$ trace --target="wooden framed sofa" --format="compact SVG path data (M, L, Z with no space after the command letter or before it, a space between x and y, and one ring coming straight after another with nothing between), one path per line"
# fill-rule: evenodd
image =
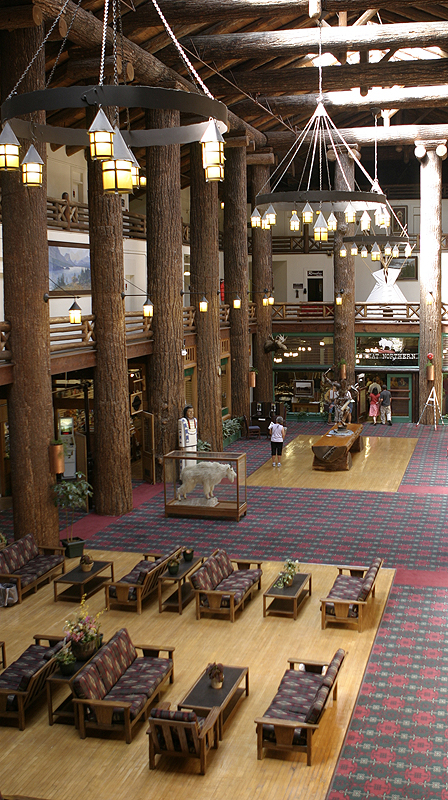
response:
M35 593L39 585L48 582L57 574L65 572L65 565L64 548L60 546L49 547L43 546L38 546L32 534L28 534L4 548L0 553L0 583L12 583L17 587L18 603L22 602L23 594L34 589Z
M285 673L273 700L263 716L255 720L257 733L257 756L259 760L263 758L266 751L271 750L283 752L307 752L307 766L312 765L312 737L322 724L324 714L331 696L337 701L337 683L343 663L347 655L343 649L339 649L330 662L302 660L294 658L288 659L290 667Z
M60 638L43 635L35 635L34 644L30 645L19 658L4 669L0 676L0 720L16 720L20 731L25 730L25 713L27 708L42 694L46 691L46 679L57 669L57 663L54 658L55 654L64 645ZM49 645L42 645L46 641Z
M234 622L236 610L244 608L246 600L251 598L254 592L261 589L261 578L262 574L261 561L247 560L240 559L236 560L231 559L223 549L217 549L189 579L195 593L196 605L196 619L200 619L201 615L212 614L223 616ZM256 569L251 569L252 565L256 565ZM232 566L236 563L236 569Z
M151 709L147 733L149 737L149 768L154 770L156 766L155 755L165 755L177 757L199 759L201 776L206 773L207 761L207 756L211 748L217 749L219 741L218 729L218 719L220 712L219 707L213 707L205 718L198 717L195 712L186 710L178 711L170 710L170 703L166 702L161 704L156 708Z
M337 566L339 573L327 597L320 599L321 607L321 627L323 631L329 622L344 625L349 624L358 626L358 633L362 632L364 618L369 599L375 597L376 581L383 562L382 558L375 558L370 566Z
M147 597L158 589L158 578L166 571L168 562L172 558L181 554L183 548L177 547L164 556L159 553L152 553L144 554L144 558L135 565L132 570L118 581L111 581L105 584L105 597L106 607L108 612L112 606L124 606L136 610L138 614L142 614L142 604Z
M102 731L124 731L126 742L131 743L134 726L142 718L147 719L151 703L159 698L161 690L167 682L172 683L174 678L173 655L174 647L150 645L133 645L127 630L123 628L114 635L70 682L75 710L75 723L79 730L80 738L84 739L88 730L95 732ZM168 658L160 658L160 652L167 652ZM143 652L143 657L137 657L137 648Z

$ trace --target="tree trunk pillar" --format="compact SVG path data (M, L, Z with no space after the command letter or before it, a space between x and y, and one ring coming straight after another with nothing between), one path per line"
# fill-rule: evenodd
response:
M148 410L154 414L156 465L157 481L162 479L163 454L177 448L177 425L185 404L184 372L182 355L183 335L182 289L183 283L180 160L180 145L168 145L147 148L147 264L148 294L154 305L154 314L152 325L154 346L150 364L148 387ZM152 128L178 127L180 123L180 112L167 110L152 110L147 113L147 125Z
M220 326L219 261L218 200L218 187L217 182L206 183L202 160L201 145L193 142L190 146L190 236L191 302L196 308L198 407L198 426L200 438L210 443L214 451L221 452L223 447L221 380L220 375L221 353ZM206 313L199 311L199 302L204 294L208 302L208 309Z
M253 393L254 400L260 402L273 400L273 369L272 352L264 353L264 344L272 332L272 311L270 306L263 306L263 296L267 290L268 296L272 288L272 232L258 228L252 228L252 279L253 299L256 309L257 331L253 338L254 346L253 363L258 371L256 379L256 386ZM270 169L269 165L251 165L251 202L254 207L256 195L264 188L264 192L269 192Z
M21 173L1 173L4 276L4 301L5 319L11 324L10 345L14 366L14 381L8 388L8 407L14 536L17 540L32 531L39 545L59 545L59 523L52 490L55 479L50 473L48 448L54 433L51 382L49 319L49 305L42 300L49 286L46 204L46 167L41 188L27 188L22 184ZM0 32L2 100L5 99L37 51L42 39L43 27ZM19 87L20 93L43 89L45 84L45 64L43 49ZM26 118L36 123L45 123L45 112L36 112ZM35 142L35 146L46 163L46 147ZM21 159L25 154L31 142L22 140Z
M224 281L226 302L230 307L230 330L231 376L232 393L231 398L232 416L246 415L249 420L250 412L249 366L249 320L248 285L247 224L247 190L246 147L232 147L226 149L226 157L224 191ZM232 303L237 295L241 298L241 308L235 310Z
M442 398L442 341L441 318L441 214L442 180L441 158L436 154L436 144L430 145L425 143L426 153L420 160L420 191L422 212L420 219L420 326L419 351L419 415L421 414L432 388L434 387L440 407ZM434 354L435 380L431 381L427 379L426 365L428 352ZM421 421L425 424L433 424L434 420L433 408L426 410Z
M104 195L101 164L88 158L89 233L91 265L92 311L95 317L96 362L94 384L94 405L95 439L93 477L95 510L97 514L117 516L131 511L133 506L130 449L129 401L125 321L125 305L121 295L124 289L123 220L120 195Z
M340 380L340 369L339 364L343 358L346 363L346 377L348 386L355 382L355 280L354 257L350 255L350 248L347 242L347 254L344 258L340 256L340 250L342 243L342 238L353 233L354 228L353 224L346 224L344 212L336 212L337 222L337 230L334 235L334 294L335 298L334 311L334 351L335 373L337 380ZM341 148L338 152L342 168L335 161L335 190L348 191L344 173L352 192L354 188L354 161L347 151ZM339 292L342 296L342 305L336 305L336 297Z

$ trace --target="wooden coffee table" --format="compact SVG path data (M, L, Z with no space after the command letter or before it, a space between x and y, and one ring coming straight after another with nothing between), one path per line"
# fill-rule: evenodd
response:
M190 561L181 561L179 564L179 569L178 573L174 575L170 574L168 570L161 575L158 580L158 591L159 613L163 611L176 611L181 615L183 608L194 598L194 593L190 583L186 583L186 579L204 560L204 556L196 556ZM175 591L164 601L162 601L163 584L170 583L175 585Z
M104 584L111 580L114 581L114 566L112 561L94 561L92 569L88 572L84 572L79 566L67 573L57 577L53 582L54 588L54 601L63 600L81 602L83 595L89 597L99 591ZM65 590L58 593L58 584L70 585ZM110 576L105 576L101 574L109 568L110 570Z
M186 708L192 710L200 716L205 717L215 705L221 710L218 719L218 731L219 739L223 739L223 732L240 703L249 693L249 668L223 665L224 681L221 689L213 689L210 684L210 680L205 669L188 693L178 705L179 710ZM245 686L240 685L245 678Z
M299 608L307 596L311 596L312 590L311 581L312 577L311 574L299 573L294 576L293 582L291 586L280 588L275 586L279 577L278 575L263 595L263 618L269 614L290 617L297 619ZM272 598L272 602L267 607L267 598Z

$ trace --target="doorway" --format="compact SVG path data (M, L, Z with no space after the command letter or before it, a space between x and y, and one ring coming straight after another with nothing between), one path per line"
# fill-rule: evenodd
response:
M391 400L392 420L396 422L412 422L412 375L400 373L399 375L388 374L387 379L387 384L388 388L391 393Z
M323 278L307 278L307 284L308 302L323 302Z

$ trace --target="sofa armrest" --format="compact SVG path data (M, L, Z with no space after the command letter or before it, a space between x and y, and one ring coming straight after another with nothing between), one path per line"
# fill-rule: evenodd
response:
M367 605L367 601L362 601L355 598L351 599L346 599L334 597L327 597L325 598L320 598L319 601L321 603L330 603L335 604L335 603L343 605L358 605L363 606Z
M368 566L354 565L342 565L337 567L339 574L342 574L344 570L349 572L352 577L363 577L369 568Z
M254 560L246 559L232 558L231 561L232 563L236 563L238 570L250 569L254 564L259 570L263 562Z
M176 647L142 644L134 644L135 648L142 651L145 657L153 657L157 658L160 657L160 653L164 652L168 653L168 656L171 660L173 657L173 653Z
M62 546L51 546L39 545L39 551L41 551L43 555L44 554L56 554L58 553L62 555L65 551L65 548Z
M72 699L74 703L79 705L86 706L93 708L97 706L100 708L121 709L130 709L132 705L131 702L117 699L111 700L92 699L84 698L79 698L74 696Z
M156 560L162 557L162 553L158 552L154 552L152 553L144 553L143 556L144 556L144 560Z
M254 720L257 725L260 724L265 725L269 724L280 728L282 727L291 729L302 728L318 729L319 725L317 722L313 724L297 720L297 721L292 720L282 719L267 717L261 717Z
M206 718L202 728L198 736L199 739L203 739L208 733L216 724L218 720L220 713L220 708L215 706L210 711ZM215 733L216 748L218 745L219 738L216 731Z
M20 588L21 585L21 576L17 574L13 573L0 573L0 582L4 582L3 581L16 583Z
M37 634L33 636L35 644L39 645L43 642L48 642L50 647L55 645L64 640L64 636L62 635Z
M294 669L294 664L304 664L306 672L313 672L320 671L324 666L328 666L330 662L328 661L317 661L313 660L294 657L291 657L287 659L290 669Z

